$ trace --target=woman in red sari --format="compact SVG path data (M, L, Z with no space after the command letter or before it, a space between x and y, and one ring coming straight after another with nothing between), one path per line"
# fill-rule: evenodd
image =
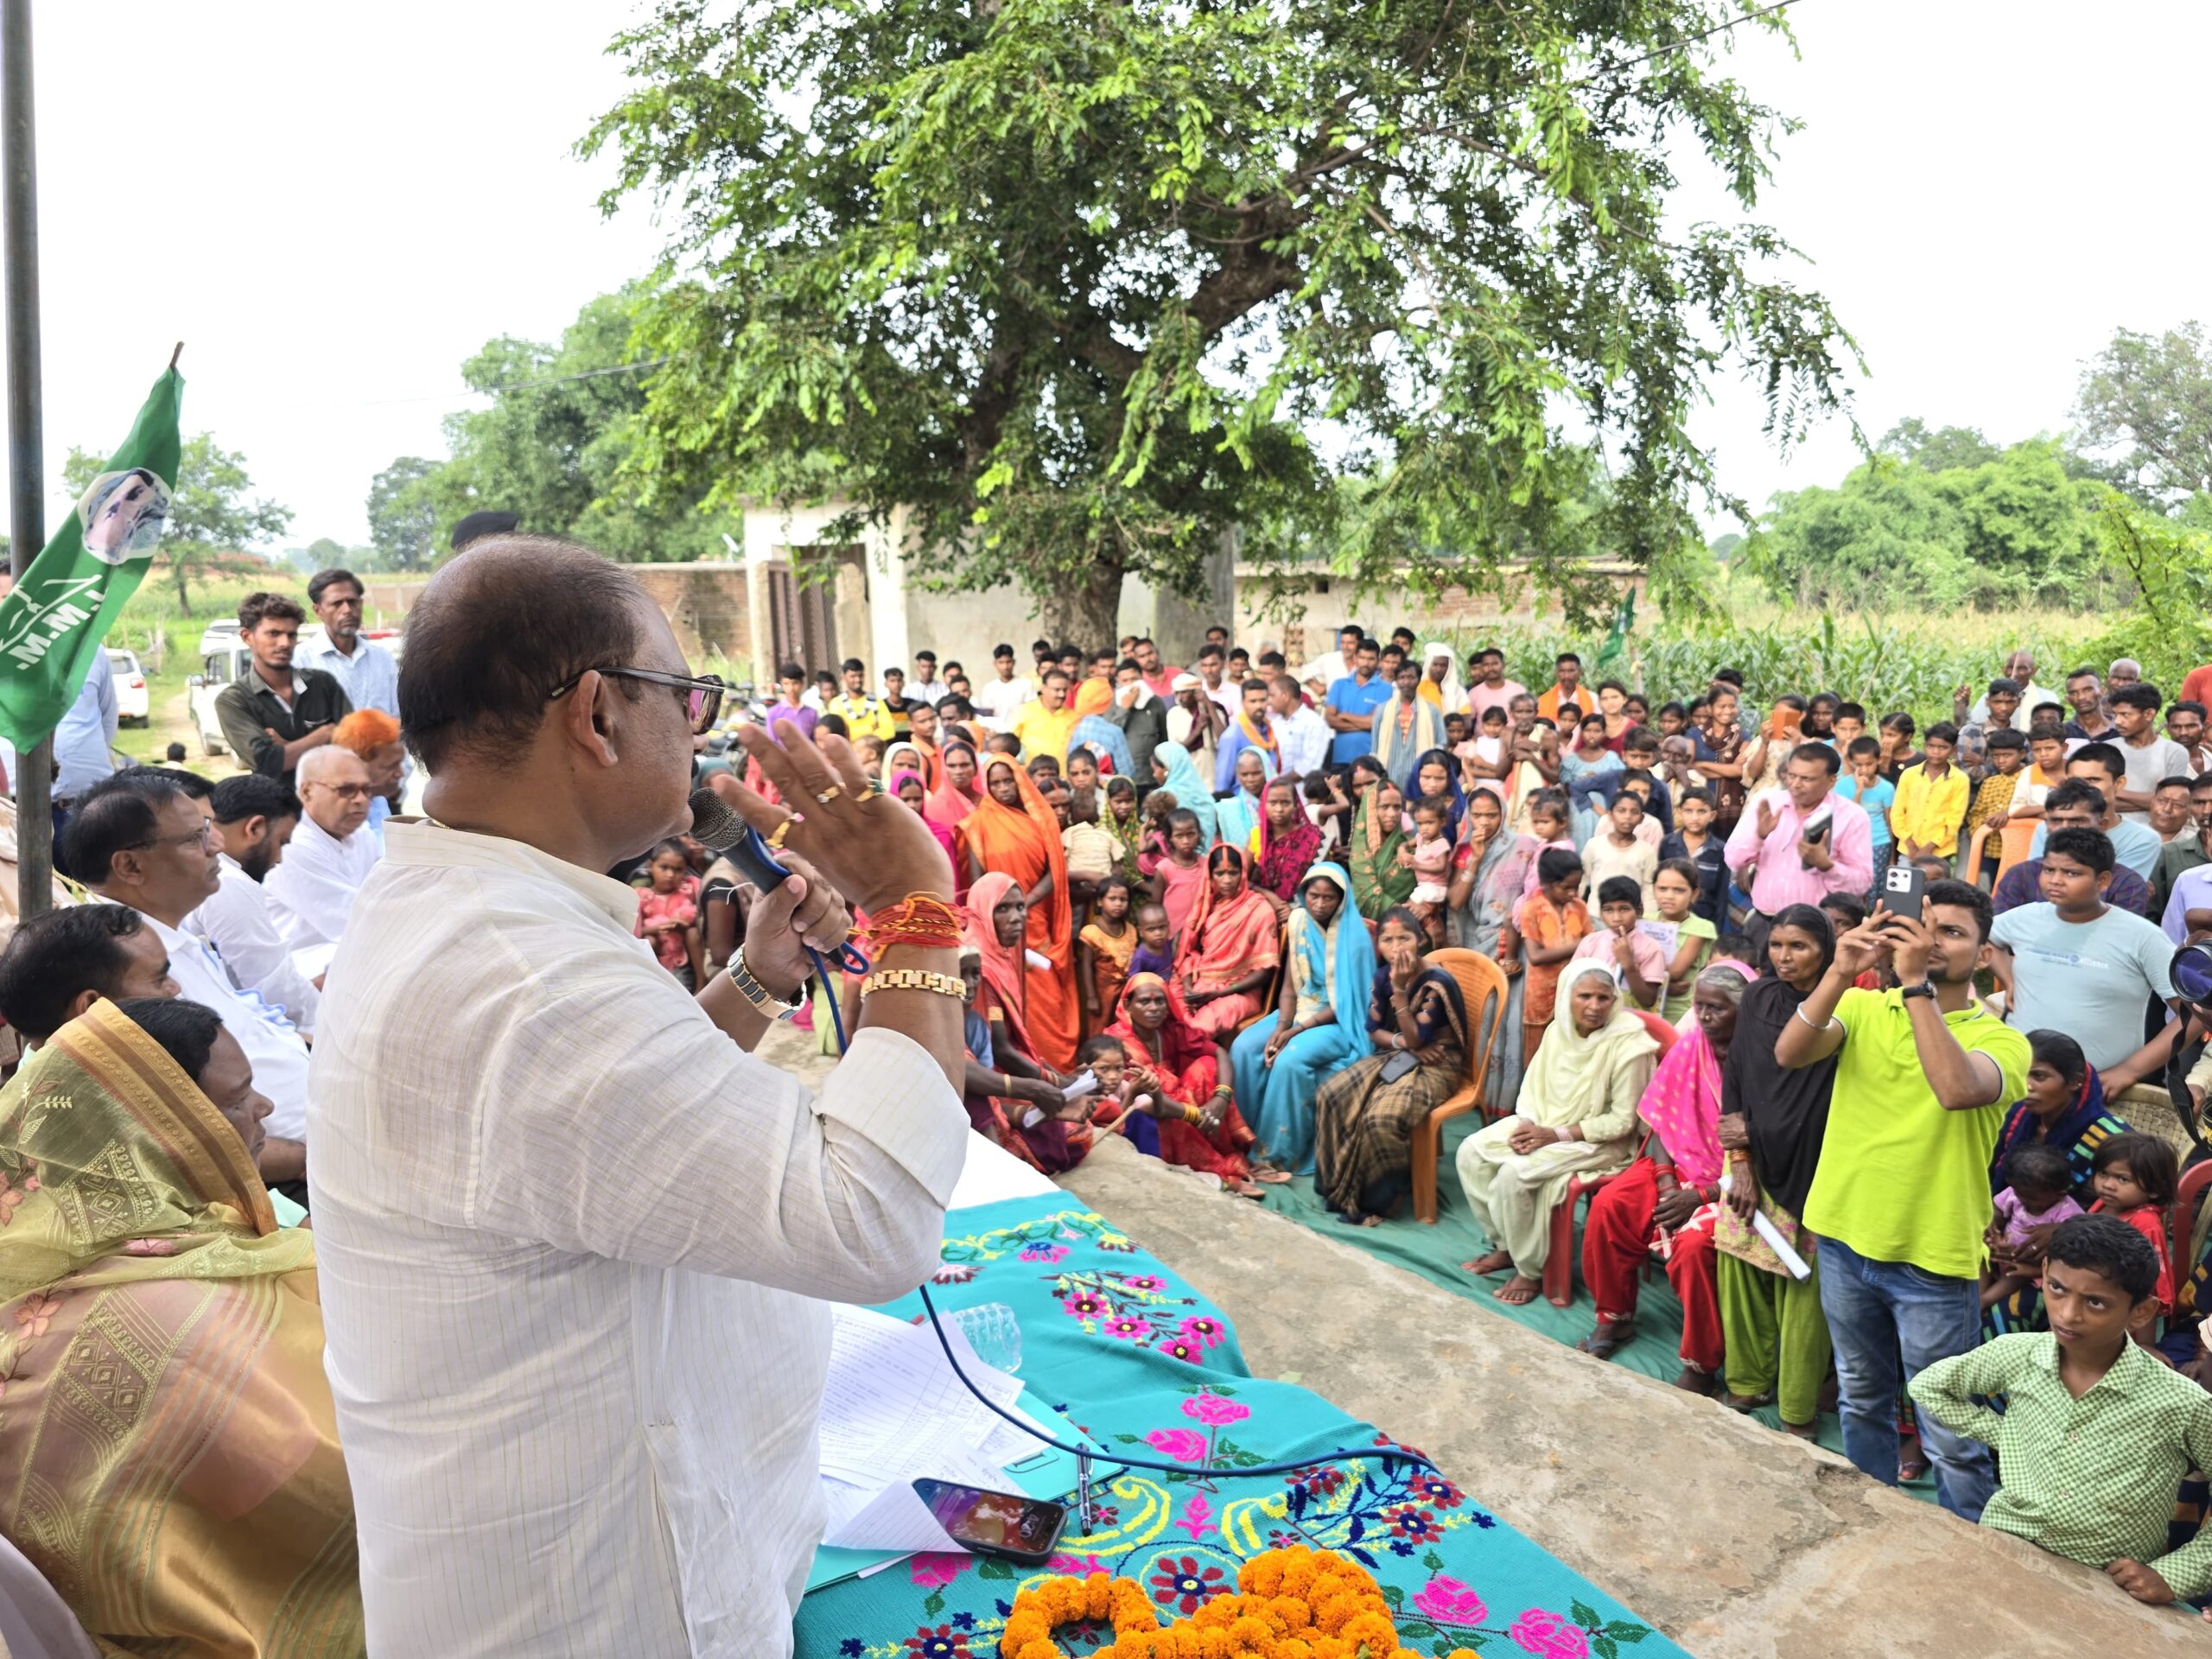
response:
M1211 1039L1229 1040L1244 1021L1262 1013L1262 996L1280 957L1281 926L1274 908L1249 885L1249 859L1240 849L1224 843L1214 848L1207 859L1207 880L1199 891L1180 939L1175 967L1191 1023Z
M1132 975L1122 989L1116 1021L1104 1034L1119 1040L1126 1055L1125 1092L1131 1097L1128 1109L1116 1101L1103 1102L1094 1115L1095 1123L1112 1122L1126 1109L1141 1109L1156 1121L1161 1159L1216 1175L1230 1191L1251 1198L1262 1196L1244 1153L1255 1140L1234 1103L1227 1053L1191 1023L1179 993L1155 974Z
M1308 818L1294 781L1280 777L1268 783L1264 792L1261 853L1254 885L1263 895L1273 894L1279 919L1285 916L1299 893L1306 874L1319 855L1323 840L1322 831Z
M980 967L980 984L974 984L966 1023L966 1045L969 1063L962 1093L973 1128L1045 1173L1057 1173L1077 1164L1092 1145L1092 1131L1079 1105L1072 1108L1060 1091L1067 1079L1039 1058L1027 1023L1033 991L1044 976L1026 972L1023 963L1027 906L1013 878L996 873L984 874L971 888L966 902L963 962L972 950Z
M959 836L971 883L993 872L1011 877L1027 903L1026 949L1045 964L1022 975L1027 988L1025 1020L1038 1059L1063 1072L1073 1070L1082 1011L1074 972L1074 933L1068 881L1058 817L1023 769L1007 756L993 754L983 766L984 791L960 826Z

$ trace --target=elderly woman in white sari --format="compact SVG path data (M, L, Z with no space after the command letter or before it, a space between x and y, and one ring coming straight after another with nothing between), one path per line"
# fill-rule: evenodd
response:
M1513 1277L1494 1294L1498 1300L1516 1306L1534 1299L1550 1252L1550 1217L1573 1175L1626 1165L1637 1125L1637 1107L1653 1073L1658 1044L1620 997L1610 965L1592 959L1570 963L1560 976L1553 1022L1522 1081L1515 1113L1465 1139L1457 1154L1457 1169L1478 1223L1495 1248L1464 1268L1480 1278L1512 1268Z

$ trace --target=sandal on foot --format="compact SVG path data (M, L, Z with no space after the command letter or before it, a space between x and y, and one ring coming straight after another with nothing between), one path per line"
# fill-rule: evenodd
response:
M1775 1396L1771 1390L1753 1395L1739 1395L1730 1391L1721 1396L1721 1403L1731 1411L1747 1414L1758 1408L1773 1403Z
M1577 1350L1600 1360L1607 1360L1633 1340L1637 1333L1631 1319L1615 1320L1601 1319L1592 1332L1575 1344Z

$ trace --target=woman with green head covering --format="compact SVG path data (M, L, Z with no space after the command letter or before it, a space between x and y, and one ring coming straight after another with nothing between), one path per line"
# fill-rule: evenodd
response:
M1353 886L1353 896L1357 911L1366 919L1377 922L1393 907L1408 902L1418 879L1409 860L1400 855L1409 845L1404 829L1404 798L1395 785L1386 783L1372 786L1362 796L1354 814L1346 860Z
M252 1089L250 1063L212 1012L189 1001L99 1002L54 1033L0 1096L0 1531L25 1553L106 1652L360 1656L365 1643L351 1495L327 1376L313 1234L279 1228L252 1156L270 1103Z

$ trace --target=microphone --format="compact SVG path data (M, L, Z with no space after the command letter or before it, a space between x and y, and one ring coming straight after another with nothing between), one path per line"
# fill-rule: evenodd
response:
M711 787L700 787L691 794L689 803L692 816L691 834L711 852L727 856L753 886L765 893L788 879L791 872L776 859L774 849L729 807Z

